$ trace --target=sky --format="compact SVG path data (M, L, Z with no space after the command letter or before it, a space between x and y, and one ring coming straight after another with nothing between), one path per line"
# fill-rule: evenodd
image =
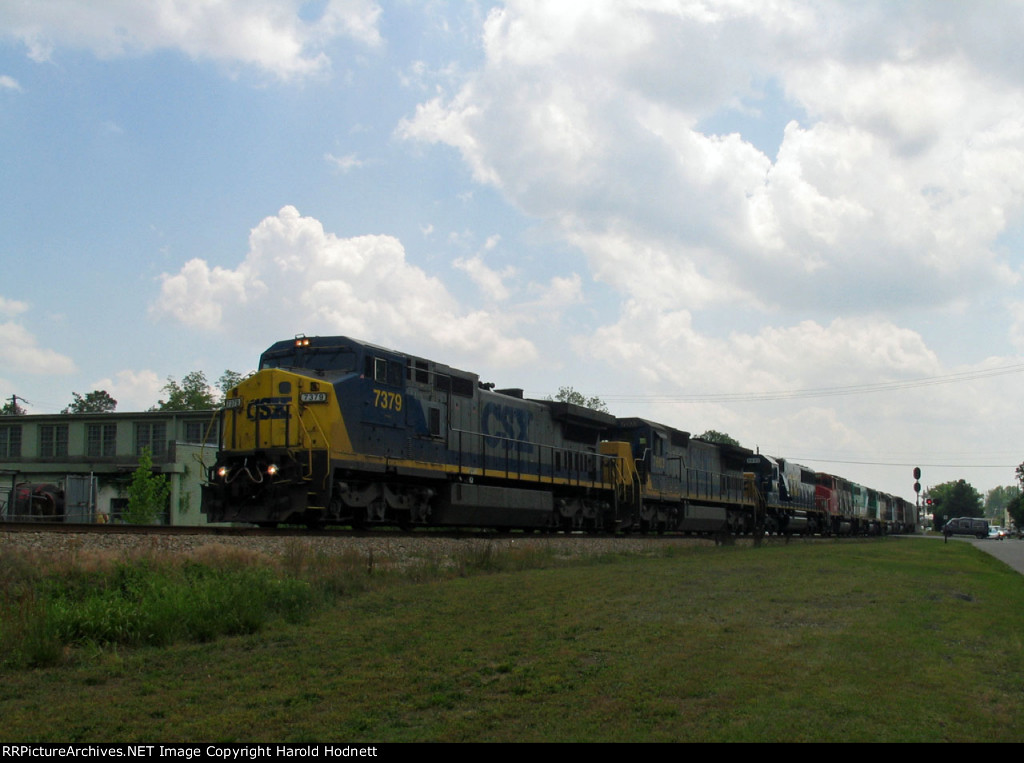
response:
M263 348L297 334L346 335L476 372L483 380L545 398L564 386L602 398L615 415L646 417L692 433L724 431L746 446L912 499L914 465L925 487L964 478L981 492L1014 482L1014 466L1024 461L1024 256L1024 5L1014 2L731 0L530 0L443 2L436 0L2 0L0 18L0 399L17 395L29 413L58 413L78 394L104 388L129 412L154 406L168 377L252 371Z

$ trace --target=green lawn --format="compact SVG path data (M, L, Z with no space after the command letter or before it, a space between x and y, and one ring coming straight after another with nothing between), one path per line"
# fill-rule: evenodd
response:
M739 547L676 549L662 555L603 558L510 570L498 560L415 582L396 576L382 583L336 585L341 594L297 623L275 616L251 632L206 642L134 647L94 644L74 647L56 667L5 670L0 676L0 739L7 741L263 741L1022 741L1024 698L1022 635L1024 621L1024 578L967 543L944 544L924 538ZM367 575L357 563L346 574Z

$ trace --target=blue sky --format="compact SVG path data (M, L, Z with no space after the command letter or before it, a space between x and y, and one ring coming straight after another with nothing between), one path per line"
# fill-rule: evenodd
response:
M32 413L58 412L78 394L102 387L128 411L154 405L167 376L252 370L261 349L291 335L343 333L476 371L483 379L545 397L565 384L605 399L614 413L650 417L692 432L725 430L745 444L911 498L911 466L921 464L926 485L964 477L982 491L1013 481L1013 465L1024 461L1022 237L1024 202L1024 8L1017 3L851 2L414 2L246 0L38 0L0 5L0 397L21 396Z

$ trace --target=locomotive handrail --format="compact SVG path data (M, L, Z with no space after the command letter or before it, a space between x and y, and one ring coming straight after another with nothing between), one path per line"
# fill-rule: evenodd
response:
M301 429L300 437L304 436L306 441L297 443L306 451L308 458L308 473L312 473L314 467L313 460L313 445L312 436L302 416L303 411L300 408L301 404L296 404L289 401L289 407L296 406L296 413L295 417L298 422ZM323 426L320 422L316 414L310 407L306 407L305 411L309 412L317 429L324 440L324 447L330 452L330 440ZM311 477L303 477L307 480L311 480ZM286 447L291 445L286 442Z
M203 475L200 481L201 484L208 484L208 475L206 465L205 450L207 446L211 429L216 421L218 430L217 451L223 450L223 436L224 432L223 419L224 408L219 408L212 413L210 421L203 436L198 456L198 460L201 467L199 473ZM197 454L193 454L193 458Z
M551 456L546 462L552 472L545 476L543 454L553 455L556 451L563 450L569 453L583 453L587 456L596 459L593 469L577 468L567 465L564 469L569 483L579 485L585 482L602 482L603 465L606 460L616 461L616 457L594 452L574 451L542 443L450 427L448 431L459 435L457 448L459 473L472 468L464 463L464 456L468 451L463 445L462 435L480 438L480 471L504 471L506 479L511 477L512 454L514 450L517 473L522 475L524 462L522 447L528 446L537 450L537 483L554 484L556 479L554 460ZM486 451L488 439L504 445L503 456L490 455L490 459L501 458L501 462L490 467L487 462L488 456ZM586 481L583 475L588 475Z

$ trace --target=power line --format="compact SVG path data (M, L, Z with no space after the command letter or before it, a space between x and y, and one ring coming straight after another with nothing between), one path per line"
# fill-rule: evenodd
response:
M787 456L787 461L810 461L822 463L880 466L903 467L940 468L973 469L979 469L983 468L1016 469L1019 464L1008 465L1000 464L974 464L952 463L948 464L940 463L912 462L888 462L874 461L846 460L812 457Z
M608 394L598 396L607 402L626 403L644 403L755 402L793 399L843 396L903 390L965 382L1024 372L1024 363L986 370L972 371L908 380L833 387L826 387L779 391L744 393L722 393L663 395Z

